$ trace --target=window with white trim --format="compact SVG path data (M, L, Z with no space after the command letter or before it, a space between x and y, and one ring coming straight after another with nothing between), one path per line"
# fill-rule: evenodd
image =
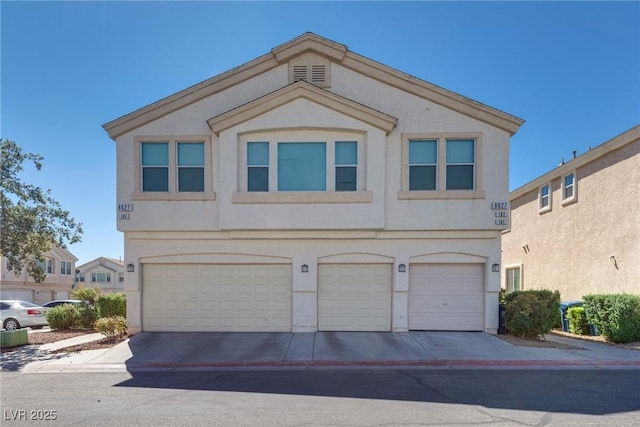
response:
M67 261L61 261L60 270L60 274L63 275L71 275L71 273L72 263Z
M92 272L91 275L91 281L95 283L107 283L111 282L111 273L107 272Z
M506 268L506 290L508 294L515 291L519 291L523 289L522 286L521 268L519 266L517 267Z
M562 192L563 206L568 204L576 201L577 191L577 184L575 171L567 174L562 177Z
M47 259L46 264L46 272L49 274L55 274L55 260L51 259Z
M539 213L542 213L550 211L552 206L552 200L551 183L539 187L538 195L539 207Z
M124 273L120 272L121 273L118 273L119 282L122 283L124 282Z
M445 133L441 134L402 134L402 175L401 190L398 195L399 199L458 198L484 198L484 192L482 186L482 162L479 154L482 150L482 133Z

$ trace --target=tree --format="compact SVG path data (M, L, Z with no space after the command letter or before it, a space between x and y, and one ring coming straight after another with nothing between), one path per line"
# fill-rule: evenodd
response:
M13 141L0 138L1 157L0 192L0 254L8 259L8 268L18 275L26 268L26 273L37 282L42 282L47 275L39 263L45 260L41 256L55 245L65 248L67 244L79 243L82 233L82 224L77 222L51 195L51 191L40 187L22 182L18 175L23 169L23 162L32 162L37 170L41 170L43 157L32 153L26 153Z

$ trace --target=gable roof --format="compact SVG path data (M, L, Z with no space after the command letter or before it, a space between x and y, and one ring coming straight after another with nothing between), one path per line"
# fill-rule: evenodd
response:
M311 51L328 58L332 61L362 74L456 111L504 130L513 135L524 122L524 120L394 69L348 50L346 46L308 32L274 48L268 53L244 64L192 86L103 125L112 139L172 112L240 83L276 67L305 52Z
M509 197L511 201L533 190L537 190L541 186L555 179L563 176L616 150L624 146L640 139L640 125L638 125L605 142L581 155L562 164L557 167L511 192Z
M76 270L85 271L89 269L94 267L101 266L110 270L115 271L119 270L124 269L124 264L121 260L117 260L112 258L102 257L98 257L88 262L78 266L76 266ZM107 265L111 264L112 266Z
M283 105L297 99L306 99L362 121L381 129L387 134L396 126L398 119L346 98L315 86L304 81L299 81L210 119L206 121L213 132L217 135L222 131L228 128L260 115L265 112Z

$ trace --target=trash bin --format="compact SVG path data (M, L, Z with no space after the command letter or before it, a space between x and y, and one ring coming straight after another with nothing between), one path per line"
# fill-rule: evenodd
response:
M501 335L507 334L506 333L505 318L504 313L506 308L505 304L500 303L499 306L499 324L497 333Z
M562 301L560 304L560 308L562 328L563 332L569 332L569 325L568 320L566 317L566 313L569 308L574 307L583 306L583 301L577 300L571 300L567 301Z

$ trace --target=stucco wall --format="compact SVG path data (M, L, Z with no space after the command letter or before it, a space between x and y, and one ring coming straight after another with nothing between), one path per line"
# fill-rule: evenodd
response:
M208 129L206 120L287 84L287 65L278 67L258 77L190 105L117 138L118 178L118 203L130 203L136 180L136 136L175 136L198 135L211 138L211 184L216 200L180 201L133 201L134 209L126 220L118 220L118 230L213 230L231 228L312 228L316 229L363 228L402 230L441 229L486 229L499 230L505 227L495 225L491 202L508 200L508 174L509 136L507 132L352 71L334 63L331 68L332 84L330 91L397 118L399 125L386 136L379 129L307 100L299 99L225 131L217 136ZM366 160L366 189L372 193L372 202L359 204L269 205L238 206L230 203L231 193L238 190L237 178L239 171L238 136L245 132L274 129L290 129L296 127L309 128L333 130L349 130L365 134ZM399 200L398 193L401 189L402 167L401 135L407 132L473 132L481 137L476 167L480 170L478 181L481 185L482 197L473 199ZM263 215L271 219L254 222ZM336 215L343 218L342 224L335 221ZM284 216L292 222L281 223Z
M318 263L327 262L365 263L374 262L393 263L392 304L392 329L396 331L407 331L407 297L409 281L409 272L399 273L397 266L403 264L410 266L412 260L420 260L431 254L430 262L459 263L469 262L470 258L485 260L485 330L495 333L497 326L499 273L491 272L491 265L498 262L500 240L498 232L483 232L469 233L465 238L455 233L443 233L426 239L417 234L400 238L395 233L346 233L312 232L284 233L274 232L265 234L262 238L244 238L240 235L221 233L201 234L133 232L127 236L126 259L138 260L135 273L125 273L125 289L127 293L127 317L130 333L140 332L142 319L141 299L144 289L140 286L144 265L150 263L291 263L293 274L293 322L292 327L294 332L317 331L317 297ZM301 273L301 264L309 265L309 273Z
M504 268L513 265L523 264L523 289L547 288L560 290L562 300L580 299L587 293L626 293L640 294L640 142L636 140L577 169L577 202L563 206L560 175L551 181L552 193L552 210L542 214L538 214L538 194L536 188L511 201L511 230L504 233L502 238L503 264L502 283L505 287ZM571 161L563 167L570 169ZM528 250L527 254L523 248L524 244Z

